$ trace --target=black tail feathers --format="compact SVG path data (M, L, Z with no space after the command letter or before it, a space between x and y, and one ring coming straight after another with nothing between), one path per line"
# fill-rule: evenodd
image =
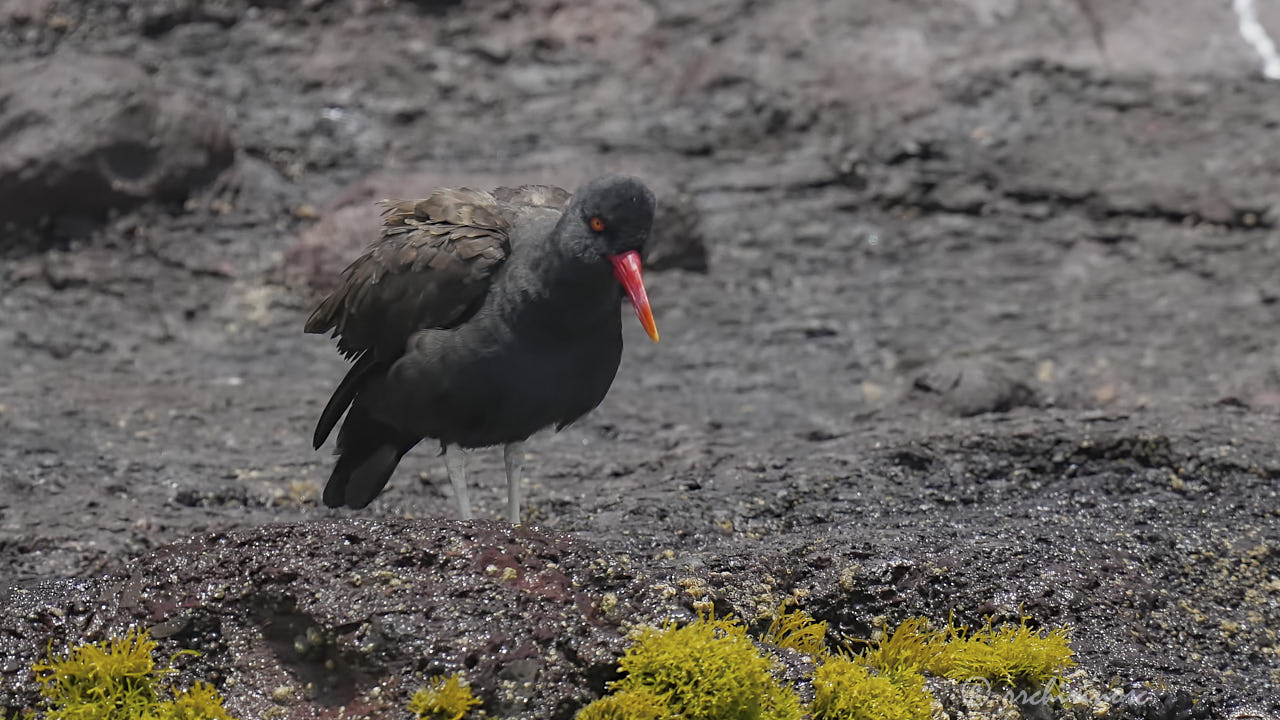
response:
M337 446L338 460L324 489L323 502L327 507L365 508L383 490L401 459L417 442L403 436L393 428L371 418L356 405L348 415L339 434Z
M358 393L378 365L371 354L366 353L358 358L334 391L321 414L313 435L313 448L319 450L343 414L352 403Z
M345 453L337 463L324 490L323 501L327 507L345 506L351 509L365 508L385 487L404 453L392 445L380 445L366 455L357 458Z

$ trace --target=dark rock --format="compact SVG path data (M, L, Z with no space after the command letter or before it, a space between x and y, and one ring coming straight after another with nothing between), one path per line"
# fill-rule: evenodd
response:
M701 229L701 214L692 197L679 185L666 182L650 182L658 200L655 221L646 251L645 269L656 271L680 269L704 273L708 271L708 255Z
M229 27L237 21L243 9L238 2L208 2L193 0L163 0L159 2L147 3L135 10L140 16L141 32L148 36L159 36L179 26L190 23L211 22L223 27Z
M1234 158L1253 157L1253 144L1238 139L1245 128L1277 123L1280 110L1258 95L1261 85L1225 83L1214 86L1211 97L1196 101L1212 104L1219 114L1210 119L1187 110L1196 91L1184 82L1117 79L1101 82L1082 69L1030 60L1014 69L977 73L947 85L952 100L901 125L869 136L836 160L845 181L875 204L887 207L906 205L934 212L990 215L995 209L1032 216L1084 212L1096 220L1156 220L1175 225L1205 222L1239 229L1271 225L1269 209L1274 202L1267 180L1277 172L1277 162L1268 155L1235 169ZM1012 97L1043 97L1044 104L1026 117L1006 100ZM1133 147L1181 147L1181 153L1133 155ZM1125 163L1108 162L1115 157L1127 158Z
M345 521L273 526L194 539L165 547L135 562L129 570L97 582L49 583L8 590L7 612L0 616L0 662L26 668L53 648L118 635L135 625L150 628L166 653L187 647L203 654L182 664L181 685L218 675L237 690L228 694L228 708L239 717L261 717L273 706L272 689L301 682L314 684L316 696L294 701L291 717L320 717L335 704L396 712L429 675L462 671L491 714L505 716L525 710L565 720L593 698L592 679L611 666L625 645L621 622L656 621L665 605L646 578L626 568L613 556L581 542L528 529L482 523ZM24 673L6 674L0 682L0 707L22 707L36 703L35 686ZM83 601L102 598L89 612Z
M36 22L47 16L54 6L53 0L0 0L0 22L7 22L15 24L23 24Z
M0 69L0 144L6 151L0 158L0 223L30 228L55 219L60 228L86 228L113 209L125 208L150 200L181 201L195 188L207 183L232 162L234 154L227 124L206 102L189 92L165 86L131 61L109 57L62 53L49 58L13 63Z

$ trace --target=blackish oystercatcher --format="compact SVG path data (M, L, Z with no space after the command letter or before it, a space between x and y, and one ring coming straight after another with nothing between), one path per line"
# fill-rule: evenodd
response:
M573 195L558 187L534 185L483 192L465 188L441 189L422 201L386 201L381 238L344 270L339 288L321 302L305 324L306 333L334 332L339 350L355 362L321 413L313 443L318 450L346 410L337 441L337 461L322 495L327 507L364 508L382 491L403 455L425 438L439 440L462 519L471 519L464 455L455 449L504 445L509 521L519 523L522 444L532 434L551 425L560 430L594 408L604 399L619 366L622 348L621 303L624 288L649 336L656 342L658 335L641 275L641 254L654 219L654 194L636 178L606 174L585 184Z

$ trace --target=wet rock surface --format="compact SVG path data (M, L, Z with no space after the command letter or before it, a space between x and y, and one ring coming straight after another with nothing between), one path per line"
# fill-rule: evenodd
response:
M1111 717L1272 716L1279 712L1280 453L1275 446L1280 370L1272 329L1280 318L1273 153L1280 96L1238 34L1229 5L1192 3L746 3L363 2L45 2L0 3L0 74L109 55L134 70L77 74L109 89L135 77L161 108L170 88L201 98L227 125L184 124L182 138L234 137L238 156L211 186L181 180L175 194L106 195L92 222L65 223L56 245L6 243L0 291L0 588L0 703L14 711L36 699L23 669L49 645L98 639L136 623L152 627L166 650L202 649L183 672L216 682L234 711L253 718L277 705L290 717L393 715L430 674L464 668L492 717L565 717L604 688L628 623L690 616L695 602L753 619L790 597L852 639L913 615L1072 624L1083 688L1155 688L1151 702L1110 707ZM317 506L331 457L309 450L310 428L345 365L325 340L300 334L309 297L375 233L358 230L378 196L422 193L422 184L566 183L604 169L640 173L691 214L668 221L677 246L702 234L709 272L691 262L646 276L664 342L654 346L629 322L624 365L606 403L575 426L528 444L528 528L455 523L443 464L427 450L408 455L384 496L356 516ZM499 517L505 503L499 452L474 453L472 502L481 517ZM192 164L185 139L155 156L163 168ZM987 711L938 690L956 718ZM39 153L35 187L64 187Z
M8 662L27 666L45 651L32 638L118 632L141 623L156 637L200 651L201 657L183 665L193 677L213 677L226 686L242 688L234 704L244 717L263 717L283 705L293 717L327 717L340 706L360 716L402 709L405 697L435 675L465 672L493 716L567 717L601 691L614 673L614 657L624 646L618 626L654 616L658 594L622 559L566 537L482 523L467 528L440 521L410 522L341 521L264 528L202 537L167 547L129 566L128 571L71 587L38 583L12 590L8 600L20 614L8 621L4 652ZM0 689L10 707L30 693L29 678L14 672Z

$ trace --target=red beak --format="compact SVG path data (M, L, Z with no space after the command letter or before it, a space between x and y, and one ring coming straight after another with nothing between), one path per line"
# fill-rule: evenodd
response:
M621 254L609 257L614 267L615 275L626 291L642 325L654 343L659 341L659 336L647 296L646 290L642 280L640 255L635 251L629 251Z

